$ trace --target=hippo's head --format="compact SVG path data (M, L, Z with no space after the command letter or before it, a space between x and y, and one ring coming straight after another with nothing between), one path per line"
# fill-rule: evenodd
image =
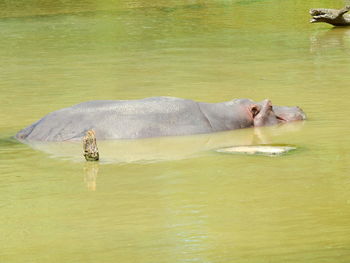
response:
M275 124L288 122L300 120L305 120L306 116L304 112L298 107L277 106L273 106L270 100L266 99L259 103L254 103L250 105L250 111L253 118L253 122L255 127L275 125Z

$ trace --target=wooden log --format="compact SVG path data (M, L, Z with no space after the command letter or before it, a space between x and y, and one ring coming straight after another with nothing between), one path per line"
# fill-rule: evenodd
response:
M309 21L312 23L324 22L335 26L350 26L350 15L345 14L350 10L350 6L343 7L345 8L339 10L335 9L331 9L319 8L311 9L309 13L312 17L313 18Z
M88 161L98 161L99 159L99 153L96 141L96 138L94 130L88 130L83 140L83 146L84 156L87 162Z

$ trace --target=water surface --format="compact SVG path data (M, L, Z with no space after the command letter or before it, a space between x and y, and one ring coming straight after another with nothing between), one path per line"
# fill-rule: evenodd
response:
M350 28L333 28L325 24L309 24L308 9L314 7L343 7L344 1L309 1L245 0L187 1L183 0L161 1L91 1L87 0L46 2L38 0L0 1L0 29L2 36L0 43L0 180L0 262L250 262L350 262L350 217L349 139ZM209 102L227 101L234 98L269 99L280 105L299 105L309 115L306 123L282 127L271 127L256 131L250 129L211 135L115 142L101 145L101 164L85 163L79 155L80 145L32 146L21 144L10 138L18 131L52 111L88 100L105 99L137 99L152 96L174 96ZM299 150L292 154L276 158L219 154L211 151L217 147L254 143L286 144L297 146Z

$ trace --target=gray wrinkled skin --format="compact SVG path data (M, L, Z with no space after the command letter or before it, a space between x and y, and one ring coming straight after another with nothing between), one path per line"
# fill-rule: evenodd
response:
M185 135L207 133L251 127L255 125L250 109L251 105L260 105L248 99L239 99L221 103L208 103L196 102L191 100L168 97L154 97L140 100L98 101L85 102L74 106L58 110L47 115L43 118L17 133L15 137L19 140L24 141L56 141L81 140L89 129L93 129L96 133L96 137L98 140L143 138L152 137Z

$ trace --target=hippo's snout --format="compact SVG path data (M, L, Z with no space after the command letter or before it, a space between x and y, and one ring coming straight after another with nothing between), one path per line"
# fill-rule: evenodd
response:
M306 118L307 118L305 113L300 107L296 106L297 107L292 107L292 108L288 113L288 111L284 114L284 118L288 121L297 121L306 120Z
M261 126L265 126L294 121L299 121L304 120L307 118L305 113L301 108L297 106L293 107L283 106L273 106L270 100L266 99L260 103L259 103L261 107L260 112L254 116L254 126L256 127Z
M293 121L297 121L306 120L307 118L306 114L305 113L301 108L297 106L293 107L279 106L274 106L273 108L276 115L287 122Z

